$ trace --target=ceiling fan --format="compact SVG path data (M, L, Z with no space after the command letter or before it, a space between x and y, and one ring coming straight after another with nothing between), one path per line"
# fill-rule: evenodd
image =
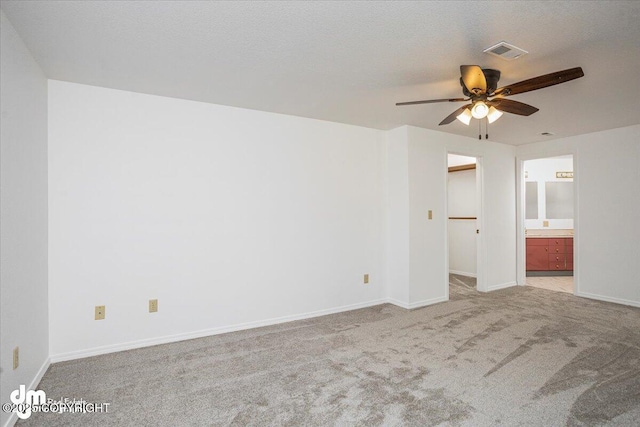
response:
M578 67L552 73L536 77L499 88L496 87L501 75L500 70L490 69L483 69L476 65L461 65L460 69L461 73L460 82L463 93L467 98L438 99L396 103L397 106L444 102L457 102L472 101L456 110L438 124L445 125L453 122L456 118L467 125L470 123L471 118L482 119L486 117L489 123L493 123L505 112L524 116L528 116L540 110L528 104L504 98L509 96L540 89L573 80L584 76L582 68Z

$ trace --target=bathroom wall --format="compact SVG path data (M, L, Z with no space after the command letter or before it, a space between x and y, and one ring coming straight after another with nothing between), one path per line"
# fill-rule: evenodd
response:
M573 172L573 156L561 156L557 157L529 160L524 162L525 178L525 183L537 183L537 193L538 197L537 212L537 219L525 219L525 227L528 229L573 229L574 225L573 217L560 219L552 218L548 218L546 203L546 182L569 182L573 183L573 178L558 178L555 172ZM567 202L572 205L574 201L568 200ZM544 225L546 221L549 225Z

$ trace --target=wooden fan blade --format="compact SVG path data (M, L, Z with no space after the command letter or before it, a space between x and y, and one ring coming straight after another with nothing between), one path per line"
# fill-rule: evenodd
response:
M584 72L580 66L575 68L569 69L540 76L500 88L495 91L494 95L508 96L536 90L573 80L584 76Z
M424 104L432 103L447 102L455 102L466 101L469 99L461 98L456 98L452 99L440 99L428 100L418 101L404 102L394 104L397 106L409 105Z
M461 65L460 68L462 80L469 92L476 94L481 94L486 92L487 86L485 75L480 67L475 65Z
M540 110L539 109L530 105L520 102L509 99L499 98L486 102L487 105L492 106L501 111L519 115L524 116L528 116Z
M466 108L470 108L473 104L468 104L456 110L439 123L439 125L445 125L450 123L454 121L458 115L460 115Z

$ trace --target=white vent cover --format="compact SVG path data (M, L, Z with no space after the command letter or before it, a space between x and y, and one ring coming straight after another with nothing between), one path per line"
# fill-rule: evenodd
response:
M518 58L528 53L528 52L506 42L502 41L484 50L482 52L497 56L507 60L513 60Z

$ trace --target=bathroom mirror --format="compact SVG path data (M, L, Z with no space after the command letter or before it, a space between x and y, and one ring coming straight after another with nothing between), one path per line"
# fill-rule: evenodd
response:
M573 182L546 182L545 185L546 201L546 218L551 219L573 219Z

